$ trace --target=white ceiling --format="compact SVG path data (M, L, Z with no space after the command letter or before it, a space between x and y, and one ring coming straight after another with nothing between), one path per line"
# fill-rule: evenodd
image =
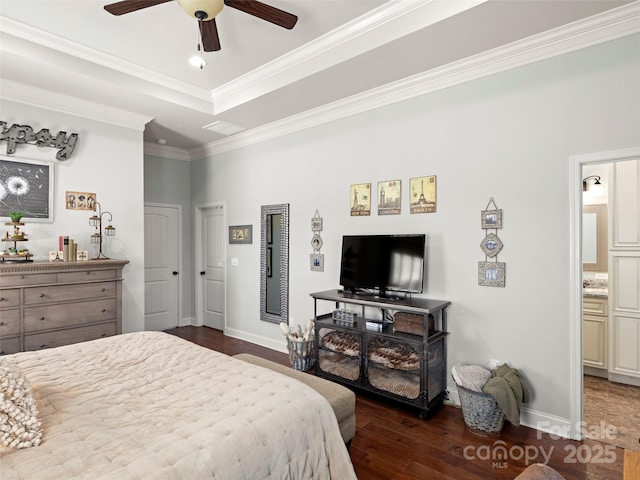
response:
M299 20L293 30L287 30L226 6L216 18L222 51L202 54L208 65L202 70L189 66L188 59L196 53L198 26L174 1L116 17L102 9L110 1L90 0L0 0L0 94L6 85L30 86L154 118L146 125L144 137L148 143L164 139L168 146L189 151L226 138L202 127L218 121L228 122L249 130L466 58L632 2L628 0L365 0L275 0L264 2L298 16ZM0 119L11 124L24 119Z

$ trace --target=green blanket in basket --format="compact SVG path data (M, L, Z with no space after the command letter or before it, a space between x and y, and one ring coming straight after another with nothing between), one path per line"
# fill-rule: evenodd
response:
M520 407L521 403L527 403L529 399L529 392L518 371L507 364L504 364L491 371L493 377L483 386L483 392L492 395L500 407L504 414L506 419L516 426L520 426Z

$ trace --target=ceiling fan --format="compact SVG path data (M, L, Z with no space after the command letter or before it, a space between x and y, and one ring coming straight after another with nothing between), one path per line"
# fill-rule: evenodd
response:
M221 49L215 18L225 5L239 10L287 29L292 29L297 21L297 16L260 2L256 0L176 0L186 13L198 20L204 52L217 51ZM106 11L117 16L125 14L171 1L173 0L124 0L103 6Z

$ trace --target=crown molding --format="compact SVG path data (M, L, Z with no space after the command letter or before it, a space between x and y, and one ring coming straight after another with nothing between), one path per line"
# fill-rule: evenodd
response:
M3 78L0 93L0 98L18 103L24 104L90 119L122 127L143 131L147 123L151 121L153 117L143 115L88 101L19 83Z
M176 160L188 161L191 160L190 154L188 150L178 148L165 145L161 145L149 142L144 142L144 155L152 155L158 157Z
M450 2L444 2L440 0L413 0L388 2L316 39L211 91L213 99L213 113L218 114L321 71L411 33L434 24L483 3L489 0L470 0Z
M634 2L582 20L458 61L316 108L206 145L189 151L192 160L215 155L286 135L353 115L505 71L634 34L640 32L640 2Z
M66 55L119 72L126 77L134 78L145 85L152 84L155 88L148 91L157 92L157 86L162 87L164 92L154 93L156 97L208 113L211 111L211 94L209 90L176 79L106 53L102 51L78 43L0 15L0 23L3 33L24 41L30 42ZM11 51L11 43L3 45L3 49ZM16 55L22 53L15 51Z

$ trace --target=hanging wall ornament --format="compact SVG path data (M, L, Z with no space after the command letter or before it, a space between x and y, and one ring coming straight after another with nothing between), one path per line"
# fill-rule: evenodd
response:
M492 197L491 197L485 209L481 213L481 226L485 231L485 236L480 245L480 247L485 255L485 261L478 262L478 285L486 286L505 287L505 271L506 267L505 263L496 261L498 256L504 245L497 235L497 230L502 228L502 210L498 209ZM488 260L493 258L493 262ZM489 230L495 230L490 233ZM493 205L493 209L489 208Z
M314 233L311 241L311 245L314 251L310 256L310 266L312 271L324 271L324 255L320 253L323 242L319 232L322 231L323 221L317 209L314 216L311 220L311 226Z

